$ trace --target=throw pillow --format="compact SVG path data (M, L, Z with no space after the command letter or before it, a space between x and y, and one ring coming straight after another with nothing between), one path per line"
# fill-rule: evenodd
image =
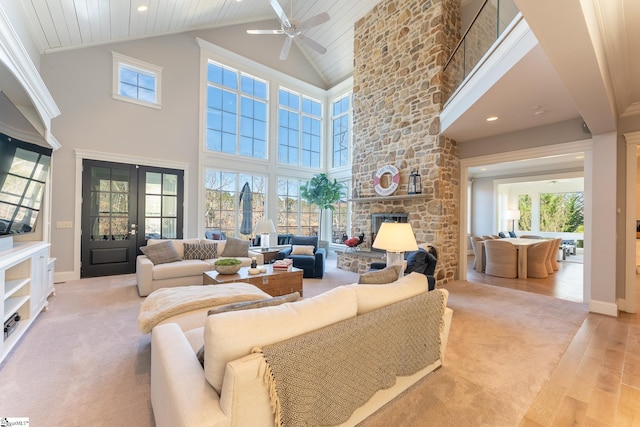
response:
M197 259L201 260L217 258L217 243L199 243L195 244L189 243L184 243L184 260L193 259Z
M385 268L381 270L369 272L361 274L359 280L358 284L388 284L397 281L399 277L402 270L403 266L399 265L393 265Z
M158 264L176 262L181 260L173 244L173 242L169 241L164 241L156 244L144 246L139 249L147 256L154 265Z
M228 238L223 251L220 257L248 257L249 244L249 240L244 240L233 238Z
M314 251L315 247L312 245L292 245L292 248L291 255L314 255Z
M293 293L284 295L255 301L247 301L229 304L213 308L208 311L208 316L226 312L244 310L278 305L289 302L294 302L300 299L300 292L295 292ZM201 365L204 367L204 344L198 351L196 355Z

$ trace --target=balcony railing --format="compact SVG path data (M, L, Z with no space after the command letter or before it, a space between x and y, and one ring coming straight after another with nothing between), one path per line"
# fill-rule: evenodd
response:
M517 15L519 11L512 0L485 0L450 57L444 66L444 74L448 82L446 86L450 89L445 94L445 103L461 84Z

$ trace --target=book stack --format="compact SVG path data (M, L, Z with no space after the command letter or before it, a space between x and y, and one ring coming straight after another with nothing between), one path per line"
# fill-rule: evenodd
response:
M273 264L273 270L276 271L287 271L292 269L292 264L294 262L290 259L285 259L281 260L276 260Z

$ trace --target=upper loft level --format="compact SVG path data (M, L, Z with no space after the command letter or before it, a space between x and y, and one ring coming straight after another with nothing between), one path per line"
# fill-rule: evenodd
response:
M483 58L489 53L492 47L518 16L519 12L513 0L477 0L465 6L462 11L462 22L465 29L460 40L445 65L444 70L445 74L450 81L451 92L445 93L445 102L449 99L455 91L480 63ZM465 22L470 19L469 23Z

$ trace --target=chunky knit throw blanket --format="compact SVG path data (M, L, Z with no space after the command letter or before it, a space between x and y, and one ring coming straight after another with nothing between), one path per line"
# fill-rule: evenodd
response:
M149 333L159 323L175 315L199 309L213 307L236 302L262 300L271 296L257 287L248 283L238 282L218 285L188 286L158 289L148 295L141 305L138 320L139 330L143 333Z
M444 325L443 315L447 299L442 291L435 290L282 342L252 350L263 354L265 362L264 377L269 387L277 426L325 426L338 424L346 421L354 410L366 403L376 391L394 386L397 376L410 375L440 359L440 333Z

